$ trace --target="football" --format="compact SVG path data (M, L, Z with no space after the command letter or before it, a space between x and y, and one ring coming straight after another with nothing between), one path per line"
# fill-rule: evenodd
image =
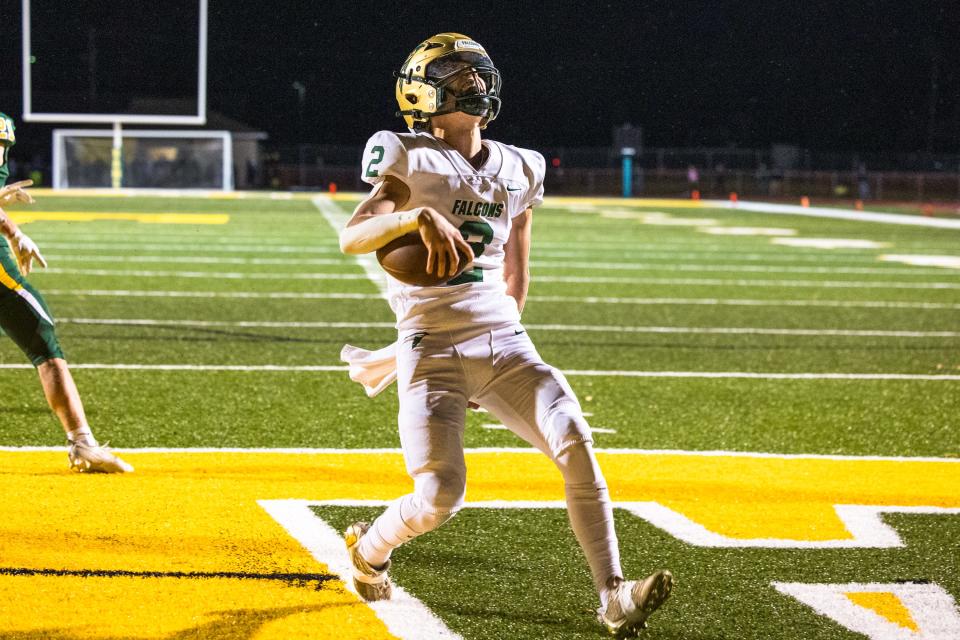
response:
M403 283L418 286L436 286L441 285L458 276L472 264L473 256L459 251L460 260L456 273L452 276L445 276L440 277L426 271L427 256L427 248L423 243L419 232L411 232L392 241L378 250L376 254L381 267L390 275Z

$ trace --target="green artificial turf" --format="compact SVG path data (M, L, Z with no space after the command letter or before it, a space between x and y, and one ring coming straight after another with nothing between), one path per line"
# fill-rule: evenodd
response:
M960 374L960 271L880 261L884 254L958 254L960 231L736 211L665 209L661 213L684 219L713 218L718 226L793 228L799 237L860 239L887 244L879 248L825 250L774 245L770 237L709 235L689 226L641 223L640 219L602 217L603 205L588 213L555 206L535 214L531 288L523 319L543 358L567 372L602 448L943 457L960 457L960 381L823 379L822 374ZM23 225L51 263L29 276L51 308L95 433L118 447L241 447L398 448L396 387L371 401L344 371L256 370L263 367L338 366L341 346L381 347L394 340L393 313L355 258L340 255L334 230L309 199L90 198L43 196L33 211L229 213L228 225L147 224L127 221L33 222ZM687 639L834 639L858 637L770 586L773 581L818 583L930 581L960 595L960 518L897 514L883 517L907 542L903 549L867 550L706 549L689 546L624 511L616 512L624 567L632 577L666 566L677 576L677 594L653 619L644 637ZM396 551L393 577L465 638L599 638L593 589L563 510L465 510L447 526ZM62 445L62 433L45 402L36 375L10 340L0 341L0 446ZM469 412L465 442L468 447L525 447L489 413ZM339 530L355 519L375 517L377 509L322 507L317 513ZM682 377L695 374L811 374L808 379ZM145 370L137 365L192 365L195 370ZM126 369L89 369L90 365L132 365ZM346 216L354 202L338 203ZM216 370L225 365L252 370Z
M771 582L831 583L935 582L954 594L960 593L960 518L896 514L883 518L901 534L905 548L820 550L800 549L714 549L689 546L626 511L615 512L624 573L637 578L661 568L669 568L677 581L672 598L651 618L644 639L803 639L829 640L862 638L772 587ZM452 629L470 639L492 638L595 639L603 636L591 610L598 605L585 563L562 510L465 509L443 527L398 549L393 555L392 578L422 601ZM367 508L314 507L316 514L339 531L354 521L374 518L380 510Z

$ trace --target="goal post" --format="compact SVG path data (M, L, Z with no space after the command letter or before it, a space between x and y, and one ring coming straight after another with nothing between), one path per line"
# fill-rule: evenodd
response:
M203 126L207 119L207 86L208 0L184 0L179 3L152 3L148 10L122 0L98 0L96 13L86 9L83 3L64 3L60 0L22 0L22 66L23 122L113 125L109 170L110 181L105 186L116 189L132 186L125 172L135 167L143 158L125 158L128 147L152 146L141 132L124 133L124 126ZM67 162L67 140L54 141L54 184L69 184L80 176L70 174L78 165ZM179 56L170 56L165 47L138 45L135 38L118 39L118 35L139 28L184 47ZM233 183L227 155L219 172L219 186L209 188L230 189ZM208 140L199 143L200 138L222 136L222 132L193 133L197 148L213 144ZM60 20L72 25L69 31L43 28ZM150 69L151 83L143 84L145 74L132 71ZM95 163L90 163L88 179L96 179ZM107 61L97 52L111 50L112 56ZM95 155L92 147L82 154L89 159ZM174 138L183 131L170 131L165 136ZM58 150L62 152L59 171L56 162ZM102 140L92 145L100 148ZM222 144L229 149L229 139ZM98 139L102 134L89 134Z
M195 113L180 114L152 113L96 112L96 104L93 111L49 112L41 105L36 105L33 68L36 59L31 18L33 0L22 0L22 41L21 45L22 69L23 109L22 119L26 122L94 124L149 125L172 125L185 126L206 124L207 108L208 0L196 0L198 18L196 36L197 58L195 97ZM189 43L189 35L185 35L185 43Z
M120 141L122 153L114 153L117 131L90 129L55 129L53 133L53 185L54 189L77 188L183 189L232 191L234 187L232 134L228 131L174 130L123 130Z

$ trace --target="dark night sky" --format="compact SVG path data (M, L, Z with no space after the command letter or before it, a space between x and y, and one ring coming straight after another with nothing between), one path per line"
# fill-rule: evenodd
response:
M360 144L376 129L403 127L394 116L392 72L419 41L446 29L467 33L485 45L504 77L503 112L489 130L491 137L532 146L605 146L611 143L611 127L627 121L643 126L646 146L719 146L764 147L775 141L828 150L923 150L960 151L960 4L955 0L802 1L500 2L275 2L210 0L209 107L268 131L272 141ZM175 7L194 4L186 0L165 3L125 0L126 10L169 26L148 32L141 28L98 35L98 75L103 92L110 83L145 92L165 87L177 66L194 65L193 34L176 35L191 24ZM44 22L49 36L65 43L86 30L84 14L109 24L111 0L32 0L76 8ZM0 43L0 69L7 84L0 92L1 107L16 117L20 110L20 41L18 28ZM137 50L162 52L168 73L143 73L131 62L124 77L106 68L117 60L130 61ZM0 0L2 23L19 26L20 0ZM64 88L87 70L86 59L56 82ZM298 117L296 80L306 85L303 120Z

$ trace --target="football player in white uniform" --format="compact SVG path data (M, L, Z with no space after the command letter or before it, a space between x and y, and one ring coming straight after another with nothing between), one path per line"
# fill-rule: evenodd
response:
M634 635L671 592L672 575L660 570L641 581L626 581L622 575L609 492L593 451L591 433L575 394L561 372L543 362L519 321L529 283L528 263L533 208L542 203L545 163L540 153L482 139L481 132L499 113L501 77L482 46L462 34L443 33L424 41L412 52L397 75L396 95L410 134L381 131L370 138L363 156L363 179L374 186L340 234L341 250L353 254L372 252L406 233L419 231L428 251L427 272L448 277L458 273L460 250L474 257L471 267L440 286L418 288L388 277L390 302L397 316L398 340L382 357L395 358L400 403L399 430L406 466L415 483L413 492L395 501L372 524L354 523L345 533L357 590L367 600L389 599L392 586L387 574L392 549L443 524L463 506L466 480L463 441L466 409L472 404L485 408L516 434L551 458L562 475L571 526L587 558L601 603L599 619L613 634ZM347 346L343 353L354 369L373 364L383 379L385 368L370 353Z

